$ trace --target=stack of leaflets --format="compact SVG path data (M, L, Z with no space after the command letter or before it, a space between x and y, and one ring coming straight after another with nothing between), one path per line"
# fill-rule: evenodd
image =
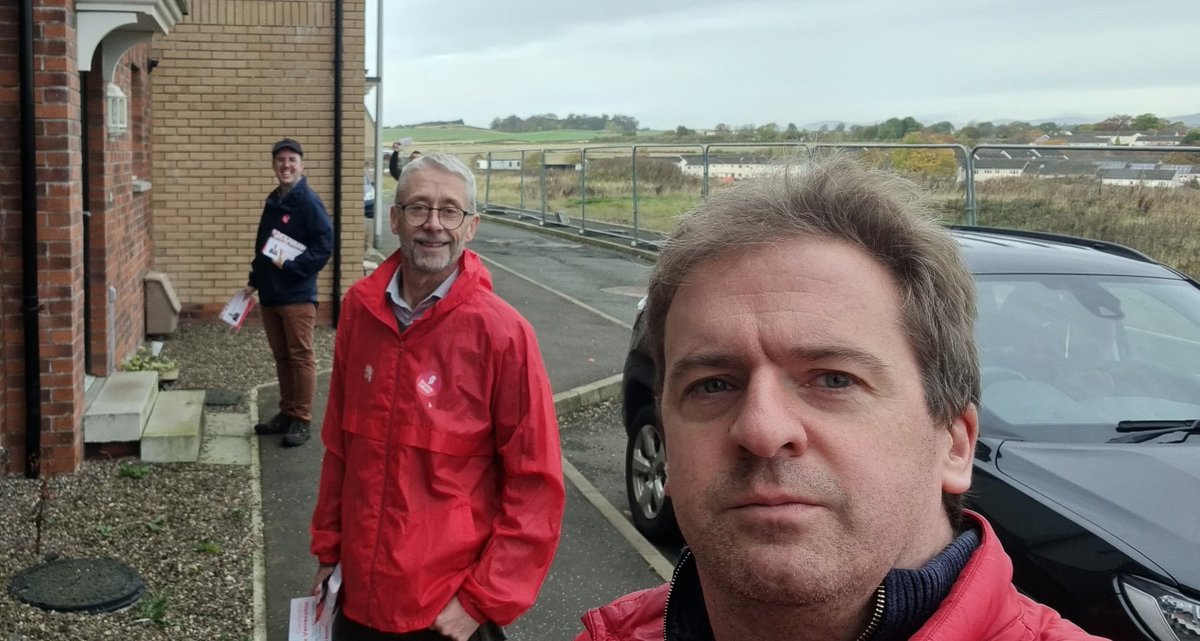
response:
M290 620L288 641L330 641L331 637L332 623L337 605L338 594L342 580L340 563L319 587L316 595L291 599L290 607Z
M272 260L282 256L284 260L293 260L300 255L307 249L305 245L276 229L272 229L270 237L267 240L262 249L262 253Z

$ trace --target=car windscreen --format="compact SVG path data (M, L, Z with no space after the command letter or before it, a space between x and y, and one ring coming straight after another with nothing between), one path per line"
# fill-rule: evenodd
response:
M976 335L982 366L982 404L985 414L1009 426L1103 426L1108 428L1096 438L1108 438L1119 421L1189 419L1200 417L1200 290L1183 280L1086 275L1006 276L977 276L978 312Z

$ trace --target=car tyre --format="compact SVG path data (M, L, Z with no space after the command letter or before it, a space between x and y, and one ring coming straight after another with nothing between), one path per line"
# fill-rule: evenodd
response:
M642 408L636 413L628 439L626 457L626 489L634 525L646 538L656 543L676 543L681 539L671 500L665 493L666 465L664 441L654 407L649 405Z

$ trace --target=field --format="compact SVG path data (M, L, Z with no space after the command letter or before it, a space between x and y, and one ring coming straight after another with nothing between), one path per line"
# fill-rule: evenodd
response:
M526 147L549 143L577 143L573 146L592 141L619 141L624 139L619 133L600 131L574 130L561 130L520 133L511 133L461 125L433 125L429 126L384 128L383 133L383 140L386 146L390 146L393 141L411 137L413 144L445 143L458 144L465 143L514 144ZM440 148L444 145L435 145Z
M582 182L578 170L540 168L541 149L546 149L549 163L579 163L581 144L546 145L535 149L526 145L496 142L467 144L442 140L435 148L457 155L476 171L479 204L503 205L566 215L575 226L582 219L628 225L647 230L670 231L678 216L700 202L704 191L702 181L678 170L675 154L695 151L652 148L638 153L636 216L630 147L595 150L588 152L588 168ZM1070 234L1125 244L1192 276L1200 275L1200 189L1189 184L1175 189L1101 186L1097 180L1012 178L979 182L976 186L977 224ZM928 191L930 203L946 223L966 223L964 188L949 178L912 177ZM525 171L486 171L475 164L490 151L494 158L518 158L525 149ZM389 199L395 183L386 177L383 196ZM708 188L711 193L729 183L711 179Z

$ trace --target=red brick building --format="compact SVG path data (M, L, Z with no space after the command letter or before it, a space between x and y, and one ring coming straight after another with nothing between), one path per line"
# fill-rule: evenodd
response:
M261 202L272 185L268 141L287 135L303 139L312 181L332 212L333 94L335 27L343 26L342 107L347 133L342 155L342 209L350 221L341 240L341 277L335 288L329 268L321 288L326 299L350 286L362 257L361 201L363 45L362 0L17 0L0 6L0 239L0 474L72 472L82 460L86 375L105 377L145 339L145 277L149 271L164 272L175 282L185 311L210 312L243 282ZM296 101L310 99L313 106L285 120L252 122L249 111L267 114L271 100ZM317 79L311 85L277 90L261 82L236 82L234 77L266 77L267 73ZM271 56L271 49L302 49L307 63L291 70ZM223 85L221 105L254 105L213 121L218 104L201 98Z

